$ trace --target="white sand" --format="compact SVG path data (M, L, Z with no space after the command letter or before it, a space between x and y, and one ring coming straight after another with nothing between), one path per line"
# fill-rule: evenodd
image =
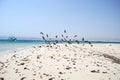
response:
M88 45L83 46L83 45L72 44L67 47L63 44L59 44L51 48L49 47L42 46L41 48L38 46L31 48L15 52L0 58L0 80L120 80L120 45L116 44L108 45L110 44L94 44L92 48ZM113 59L108 57L112 56L113 58ZM108 55L110 56L105 56Z

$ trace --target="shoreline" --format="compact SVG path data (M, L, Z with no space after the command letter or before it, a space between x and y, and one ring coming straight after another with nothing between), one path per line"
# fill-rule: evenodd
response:
M31 45L23 47L14 48L12 49L4 50L0 51L0 57L1 57L10 53L13 53L15 50L17 52L23 50L32 48L34 46L38 46L38 45L37 43L36 45ZM43 44L39 44L40 45L44 45Z
M39 45L33 46L29 48L14 52L4 56L5 57L0 58L0 79L4 78L6 80L34 80L78 80L82 79L87 80L119 80L120 78L120 49L120 43L119 45L117 44L93 44L92 48L89 44L85 44L84 46L81 44L68 44L66 47L65 44L58 44L56 45L52 45L52 47L45 47L48 45ZM14 74L15 76L15 77L13 76Z
M37 46L37 45L44 45L45 44L43 40L41 40L41 42L39 40L19 40L17 42L13 42L11 43L11 41L8 40L2 40L2 41L5 41L5 42L8 41L9 44L8 45L7 44L5 44L5 47L3 43L2 44L0 43L0 46L2 49L0 49L0 57L4 55L3 53L9 53L15 50L17 51L28 47L28 48L33 46ZM91 42L91 44L96 45L96 44L111 44L112 45L112 44L118 44L119 46L120 42L115 42L115 41L113 41L111 42L111 41L90 41ZM28 41L27 44L26 43L24 43L24 41L26 42L27 41ZM80 42L80 44L83 44L83 42ZM88 44L86 41L84 44ZM65 44L65 43L59 43L59 44ZM8 47L9 45L10 44L11 47ZM73 44L76 44L76 43L73 43ZM32 44L30 42L32 42ZM23 44L21 45L21 43ZM38 41L36 42L36 41ZM20 43L18 44L18 43ZM12 45L12 44L14 44ZM22 41L22 42L21 41ZM34 41L35 41L35 42ZM34 42L34 43L33 42ZM24 45L25 44L25 45ZM3 46L2 46L3 45ZM15 47L14 47L15 46Z

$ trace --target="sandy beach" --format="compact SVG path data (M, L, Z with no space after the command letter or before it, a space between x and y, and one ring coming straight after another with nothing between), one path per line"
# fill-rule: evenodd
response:
M89 46L91 45L85 44L84 46L81 44L72 44L65 46L65 44L58 44L56 45L52 45L51 47L47 47L47 45L44 45L34 46L31 48L26 49L18 51L14 51L8 55L6 55L0 58L0 80L120 80L120 44L93 44L93 47Z

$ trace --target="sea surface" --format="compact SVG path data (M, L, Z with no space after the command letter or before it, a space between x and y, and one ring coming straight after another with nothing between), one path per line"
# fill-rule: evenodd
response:
M26 47L26 48L31 46L38 45L45 44L44 41L40 40L18 40L14 41L8 40L0 40L0 55L2 53L3 55L3 52L12 50L21 49ZM92 44L120 44L120 42L107 42L95 41L91 41ZM87 44L86 42L85 44ZM81 43L82 45L82 42Z
M41 40L18 40L14 41L8 40L0 40L0 51L4 51L14 49L25 47L27 47L35 45L43 44L45 43Z

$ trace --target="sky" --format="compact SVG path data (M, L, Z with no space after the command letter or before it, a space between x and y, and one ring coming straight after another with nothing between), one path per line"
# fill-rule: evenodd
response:
M11 36L19 37L36 38L40 38L40 34L39 34L41 31L47 34L49 34L50 37L54 37L56 35L61 35L66 28L67 32L67 35L73 36L73 35L77 34L80 38L84 37L89 40L119 40L120 42L120 0L0 0L0 37Z

